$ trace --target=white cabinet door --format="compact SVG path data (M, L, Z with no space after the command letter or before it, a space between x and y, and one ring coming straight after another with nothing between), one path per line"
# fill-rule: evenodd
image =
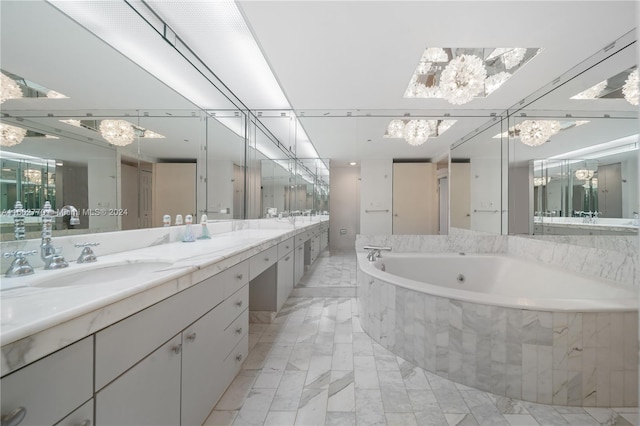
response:
M58 426L92 426L93 424L94 412L93 414L94 402L93 398L92 398L72 413L55 425Z
M305 256L304 255L304 244L300 244L302 245L297 246L294 252L294 263L295 261L294 270L294 285L297 285L300 281L304 274L304 265L305 267L304 260Z
M1 394L1 413L5 424L5 416L15 413L14 419L20 417L20 413L25 412L21 425L50 425L60 421L66 416L91 398L92 392L93 337L88 337L2 378L0 382Z
M182 374L182 411L181 415L182 425L201 425L205 420L226 387L225 383L218 377L223 366L224 359L231 348L225 348L221 343L226 321L223 317L223 310L219 307L214 309L190 326L183 333Z
M96 394L96 425L112 425L116 426L127 425L178 425L180 421L181 341L181 333L156 350L132 368ZM124 347L120 349L126 351Z
M291 293L293 288L294 270L294 257L293 252L288 252L282 259L278 261L277 268L277 312L281 309L284 303Z

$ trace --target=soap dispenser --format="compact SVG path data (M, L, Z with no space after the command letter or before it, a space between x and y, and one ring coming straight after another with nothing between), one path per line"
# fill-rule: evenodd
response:
M201 228L202 229L201 234L198 238L199 239L211 239L210 235L208 230L207 223L208 218L206 214L202 214L200 222Z
M195 239L192 227L192 223L193 219L192 215L189 214L185 216L185 229L182 241L185 242L193 242L196 240Z

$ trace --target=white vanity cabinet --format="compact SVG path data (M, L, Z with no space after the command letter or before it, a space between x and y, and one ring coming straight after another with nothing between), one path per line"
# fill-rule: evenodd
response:
M92 398L80 407L66 417L61 421L54 426L93 426L94 410L94 399Z
M305 258L304 247L304 243L295 246L294 253L294 285L299 283L304 274Z
M294 282L294 259L293 248L285 254L278 260L277 269L277 301L276 303L277 311L279 311L293 290Z
M240 365L239 361L228 362L229 356L245 358L248 350L248 297L249 265L246 261L232 267L103 330L96 334L96 425L201 425L235 375Z
M180 421L180 400L181 348L182 337L180 333L158 348L128 371L96 394L96 425L178 425ZM127 350L123 346L121 350Z
M23 421L14 424L31 425L50 425L58 423L92 398L93 394L92 384L93 380L92 364L93 360L93 337L89 336L21 369L3 377L0 382L2 393L1 411L4 425L6 416L22 407L24 414ZM85 420L93 421L93 415Z

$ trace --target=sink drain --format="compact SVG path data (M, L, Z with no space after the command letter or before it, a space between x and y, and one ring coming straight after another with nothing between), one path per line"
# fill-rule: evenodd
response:
M462 274L458 274L457 278L456 278L459 283L464 283L465 281L465 276Z

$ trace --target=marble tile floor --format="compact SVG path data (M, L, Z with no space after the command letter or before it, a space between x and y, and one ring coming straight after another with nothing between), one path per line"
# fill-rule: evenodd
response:
M304 275L296 287L356 287L356 256L355 251L333 252L327 250L320 254L314 263Z
M638 408L583 408L542 405L502 397L457 384L423 370L396 356L369 338L360 327L356 299L341 297L290 297L272 324L250 324L250 352L239 373L212 412L205 425L443 425L639 425Z

